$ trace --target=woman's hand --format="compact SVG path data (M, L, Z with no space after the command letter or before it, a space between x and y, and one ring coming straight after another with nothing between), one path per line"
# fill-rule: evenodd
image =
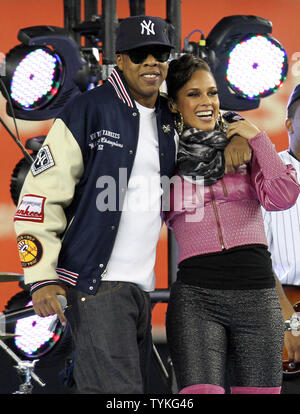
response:
M228 144L224 151L225 163L225 173L234 173L237 168L241 165L246 163L250 161L251 157L251 149L248 143L247 139L243 138L239 135L235 135Z
M233 137L234 135L238 135L248 140L254 137L261 132L258 127L251 122L247 120L242 120L240 121L234 122L228 125L227 132L227 138L229 139Z

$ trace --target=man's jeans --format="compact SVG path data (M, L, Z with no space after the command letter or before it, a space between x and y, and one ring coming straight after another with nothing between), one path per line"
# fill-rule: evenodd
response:
M67 293L68 305L66 315L71 326L74 348L74 370L73 374L78 392L88 394L92 393L101 394L105 393L136 394L146 393L146 378L152 347L151 324L151 301L148 293L144 292L133 283L102 281L96 295L89 295L72 288Z

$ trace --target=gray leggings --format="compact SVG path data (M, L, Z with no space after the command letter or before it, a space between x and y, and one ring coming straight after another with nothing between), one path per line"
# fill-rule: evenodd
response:
M282 380L282 353L284 334L283 320L276 290L276 288L251 290L218 290L201 288L177 281L172 285L166 319L167 337L171 357L174 367L179 390L198 384L213 384L223 388L230 393L230 387L280 387Z

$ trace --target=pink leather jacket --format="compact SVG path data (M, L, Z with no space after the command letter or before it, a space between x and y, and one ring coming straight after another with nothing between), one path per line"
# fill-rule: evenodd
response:
M170 210L165 213L166 225L173 230L178 246L178 263L189 257L219 251L237 246L253 244L260 244L267 245L260 205L269 211L276 211L288 209L294 205L300 192L300 188L294 168L290 165L284 165L277 153L273 144L263 131L248 141L252 149L252 157L248 167L240 168L238 173L227 174L214 185L207 187L191 184L177 175L178 182L170 189Z

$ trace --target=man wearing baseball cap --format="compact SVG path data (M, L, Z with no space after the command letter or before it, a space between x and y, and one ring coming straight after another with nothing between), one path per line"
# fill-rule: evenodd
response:
M263 211L266 233L271 254L274 271L277 277L277 287L284 320L286 321L287 331L285 335L285 351L283 357L289 367L290 374L288 374L289 378L282 385L282 393L294 394L292 393L300 394L299 382L300 362L300 322L294 309L293 305L300 300L300 256L299 252L300 240L300 198L298 197L295 205L288 210L274 213ZM289 148L279 153L285 164L291 164L297 172L298 180L300 176L300 83L294 87L287 105L287 117L285 124L289 138Z
M160 96L159 89L167 74L169 57L172 46L169 39L169 26L162 18L150 16L133 16L121 21L118 29L116 45L116 66L104 84L75 98L55 121L24 182L15 219L15 224L21 261L24 268L25 283L30 285L34 308L39 316L57 314L62 324L70 323L74 344L74 366L73 375L78 393L117 394L137 394L147 392L145 386L152 346L151 329L151 303L149 293L155 289L154 269L156 249L161 227L161 176L172 177L176 158L175 129L165 98ZM66 296L68 306L63 314L57 295Z
M158 88L166 77L168 68L167 63L172 46L169 39L169 34L170 26L162 19L157 17L135 16L126 19L121 22L118 29L116 45L117 61L118 68L120 69L127 80L128 87L135 99L138 95L141 98L144 105L148 107L148 103L145 104L144 95L153 97L149 105L153 108L153 98L155 102ZM152 59L152 63L151 61L146 65L144 64L149 55Z

